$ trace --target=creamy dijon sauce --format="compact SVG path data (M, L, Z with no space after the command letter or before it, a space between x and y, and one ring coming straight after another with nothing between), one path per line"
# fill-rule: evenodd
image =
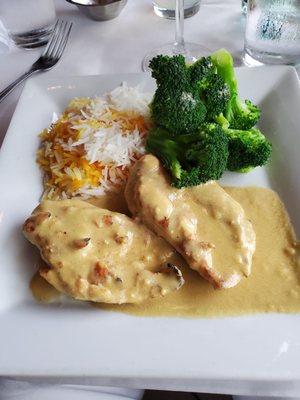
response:
M30 289L34 298L37 302L46 303L50 303L59 301L61 297L61 293L51 285L40 275L39 271L37 271L32 278L30 284ZM129 212L126 201L124 196L117 193L112 193L106 195L88 199L87 202L100 208L109 209L107 210L123 213L129 216ZM46 268L45 263L40 257L37 268L42 270Z
M295 235L284 207L277 194L269 189L250 187L248 188L224 188L228 193L242 205L248 218L252 222L256 236L256 248L253 259L252 272L248 278L244 278L237 286L229 289L216 290L197 273L186 266L182 258L178 255L174 263L178 265L182 271L186 282L181 289L162 298L149 300L139 305L118 305L96 304L100 309L111 310L139 316L163 316L208 317L273 312L300 312L300 273L299 246L296 242ZM121 196L113 201L103 198L91 200L93 204L113 210L124 211L124 200ZM41 297L39 284L30 286L34 296L41 302Z
M130 211L152 230L165 239L181 254L190 267L218 288L227 288L235 286L244 277L250 275L251 271L252 258L255 248L255 235L253 228L240 204L227 194L217 182L213 181L197 186L178 189L171 185L170 177L157 158L149 153L136 162L131 171L125 190L125 196Z
M51 285L41 276L39 272L36 272L32 278L30 284L30 288L33 295L36 301L43 303L50 303L59 301L61 297L61 293L57 290ZM43 263L42 259L40 263Z
M120 304L125 303L137 303L153 297L165 295L171 291L179 289L183 282L180 271L172 266L169 262L175 253L174 249L165 241L141 224L132 220L125 215L97 207L78 199L55 201L46 200L42 202L25 223L23 229L24 234L29 241L38 247L43 258L50 267L40 268L40 274L52 285L60 291L77 299Z
M99 305L102 309L113 310L139 316L171 316L204 317L235 315L274 312L300 312L300 277L299 246L296 242L294 231L284 207L277 194L269 189L251 187L247 188L225 188L228 193L241 204L253 225L256 236L256 248L253 259L252 273L248 278L244 278L238 285L230 289L216 290L207 282L199 277L197 273L183 265L183 259L178 260L185 279L183 287L178 291L158 300L151 300L139 305L127 305L117 306Z
M100 208L107 209L111 211L122 213L126 215L130 215L126 200L123 194L115 193L108 193L108 194L101 196L88 199L87 202Z

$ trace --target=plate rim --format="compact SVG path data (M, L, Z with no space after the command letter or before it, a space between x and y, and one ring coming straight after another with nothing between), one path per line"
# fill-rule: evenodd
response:
M0 156L0 164L2 159L1 155L6 151L6 147L10 144L8 139L14 132L10 132L15 123L18 116L19 110L23 103L25 97L32 84L42 84L46 85L47 83L62 80L66 78L69 80L84 79L90 79L103 78L107 76L111 77L138 76L149 76L149 74L139 72L137 73L122 73L114 74L116 73L93 75L62 75L48 76L42 75L34 77L27 82L22 92L12 118L11 120L1 147ZM235 380L254 382L262 381L266 381L270 382L274 380L278 383L278 376L273 377L269 375L261 378L250 378L246 379L245 377L235 378ZM253 69L269 68L274 68L292 72L298 77L297 73L295 68L290 66L269 66L267 67L254 67ZM201 376L201 380L208 380L219 381L223 379L228 380L231 378L224 376L214 377L211 375L205 376ZM295 380L295 375L292 377L283 377L283 382L285 383L299 381L299 391L300 389L300 369ZM49 374L45 375L37 373L29 376L42 377L57 376ZM0 373L6 376L5 369L3 369L0 361ZM65 374L60 374L60 376L68 377L74 375L67 373ZM173 375L172 377L162 378L163 380L168 379L175 379ZM142 379L157 379L153 375L152 377ZM18 374L18 376L26 377L26 374ZM241 69L249 69L246 67L241 67ZM195 380L196 376L189 379ZM114 377L118 380L118 375ZM300 81L298 79L299 85L300 89ZM81 374L74 376L83 376ZM186 376L184 379L189 380ZM1 312L0 314L0 321L1 319ZM132 379L132 377L127 379Z

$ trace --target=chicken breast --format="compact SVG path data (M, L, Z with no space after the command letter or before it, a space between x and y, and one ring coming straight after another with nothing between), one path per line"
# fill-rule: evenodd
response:
M125 195L130 211L156 233L167 240L185 259L191 268L195 270L204 278L209 281L217 288L228 288L234 286L244 277L250 276L252 259L255 248L255 233L240 204L227 194L216 182L212 181L205 184L193 187L178 189L171 186L169 176L165 171L157 158L152 155L145 155L136 163L131 172L125 191Z
M33 244L39 248L42 258L46 261L48 268L40 270L41 275L58 290L80 300L90 300L95 302L118 303L137 303L152 297L161 296L178 289L184 282L180 271L170 263L175 252L171 246L163 239L157 236L144 226L132 220L125 215L99 208L80 200L73 199L58 201L44 201L35 209L31 217L27 219L23 227L24 236Z

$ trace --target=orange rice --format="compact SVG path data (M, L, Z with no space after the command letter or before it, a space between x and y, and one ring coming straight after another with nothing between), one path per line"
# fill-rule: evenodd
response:
M135 110L123 110L106 100L103 103L103 98L94 99L80 98L72 101L59 119L48 128L43 130L40 135L41 139L41 146L37 153L37 161L44 174L44 191L43 198L53 199L70 198L76 196L86 198L96 195L100 195L109 190L118 191L124 187L131 167L144 153L145 138L149 127L148 113L142 113ZM94 144L98 141L97 135L104 136L104 147L107 140L111 142L110 131L113 135L113 142L110 146L117 159L119 148L114 143L114 137L118 142L122 139L129 148L128 153L123 151L121 156L125 154L126 161L122 164L122 160L117 162L109 155L109 161L100 160L102 152ZM92 163L88 158L87 148L92 149L93 154L97 155L98 159ZM134 133L137 145L131 145L131 137ZM94 106L99 101L100 113Z

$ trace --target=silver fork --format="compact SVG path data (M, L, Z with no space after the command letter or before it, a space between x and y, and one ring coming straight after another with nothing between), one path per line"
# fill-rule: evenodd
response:
M22 75L8 86L4 90L0 92L0 102L17 86L26 79L33 74L40 71L46 71L50 69L58 62L62 55L67 43L70 33L72 27L72 23L61 20L58 20L55 25L52 33L48 43L43 53L40 57L31 67L27 72Z

